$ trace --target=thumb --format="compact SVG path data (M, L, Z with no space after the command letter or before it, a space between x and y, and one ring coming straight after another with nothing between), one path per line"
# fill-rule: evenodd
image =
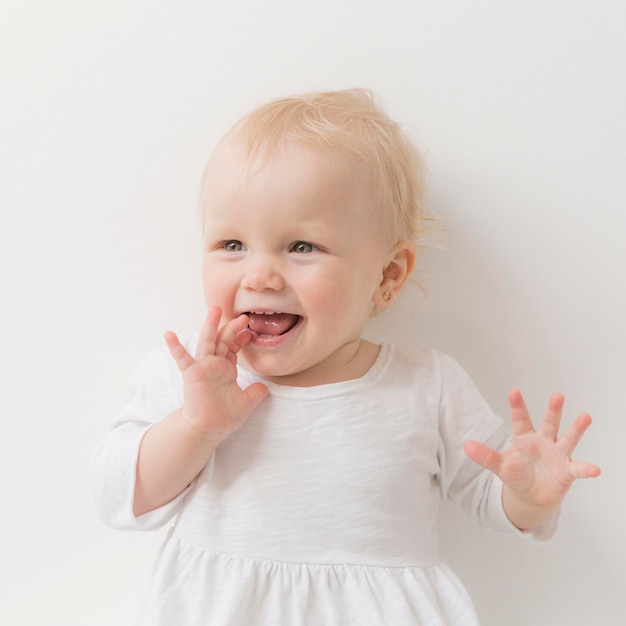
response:
M498 474L499 472L502 458L500 454L482 443L475 441L467 441L464 446L464 450L466 454L471 460L494 473Z
M243 402L246 413L249 413L253 410L268 396L269 392L268 388L263 384L257 381L246 388L243 393Z

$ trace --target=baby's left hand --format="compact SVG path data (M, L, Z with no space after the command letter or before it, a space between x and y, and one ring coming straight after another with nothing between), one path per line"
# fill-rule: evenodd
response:
M590 478L599 476L601 471L599 467L590 463L571 461L571 455L591 423L591 417L584 413L579 415L560 437L558 433L563 410L564 398L561 394L552 394L542 422L538 429L534 428L526 406L519 390L512 390L509 394L514 439L511 447L500 453L479 442L469 440L465 445L465 452L475 462L496 474L520 506L553 509L560 504L574 480L580 478Z

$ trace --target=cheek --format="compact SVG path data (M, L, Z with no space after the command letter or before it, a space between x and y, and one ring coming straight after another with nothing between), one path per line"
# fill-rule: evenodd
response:
M306 298L308 311L323 317L334 316L336 321L362 315L369 315L372 303L371 298L373 291L373 280L363 280L361 276L350 273L336 273L330 276L326 276L324 281L303 281L300 291L302 301Z
M232 277L226 272L222 271L217 271L213 268L208 268L204 266L202 276L202 282L205 299L208 305L215 304L219 304L223 309L225 305L224 301L228 299L229 295L232 297L233 283Z

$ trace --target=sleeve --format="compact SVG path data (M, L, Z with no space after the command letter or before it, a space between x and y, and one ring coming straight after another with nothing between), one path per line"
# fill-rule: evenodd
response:
M151 425L169 414L182 405L182 381L169 354L165 349L152 352L143 359L131 379L125 404L120 412L113 420L106 434L92 455L89 467L97 513L106 523L115 528L146 530L160 528L173 518L178 511L191 485L173 500L165 505L138 517L133 512L137 459L142 438Z
M490 408L465 370L453 359L446 355L440 355L440 367L441 381L439 415L439 437L438 452L440 471L439 481L443 496L458 505L468 514L477 520L483 528L503 532L511 532L533 541L547 541L553 537L558 527L560 511L541 527L526 531L519 530L507 517L502 504L502 483L498 477L476 464L467 457L463 448L465 442L469 440L481 441L496 450L502 450L511 444L512 436L504 427L502 421Z

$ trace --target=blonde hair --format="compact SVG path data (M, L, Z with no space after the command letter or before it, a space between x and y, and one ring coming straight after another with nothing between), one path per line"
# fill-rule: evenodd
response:
M308 93L271 101L253 110L234 124L221 140L218 148L236 138L241 141L247 157L251 163L260 158L269 158L284 140L296 141L309 148L333 152L365 166L368 175L377 191L378 211L384 211L389 236L396 242L400 240L412 241L419 246L424 245L424 237L435 224L435 219L423 206L425 187L423 162L417 150L398 125L378 106L372 91L357 88L346 90Z

